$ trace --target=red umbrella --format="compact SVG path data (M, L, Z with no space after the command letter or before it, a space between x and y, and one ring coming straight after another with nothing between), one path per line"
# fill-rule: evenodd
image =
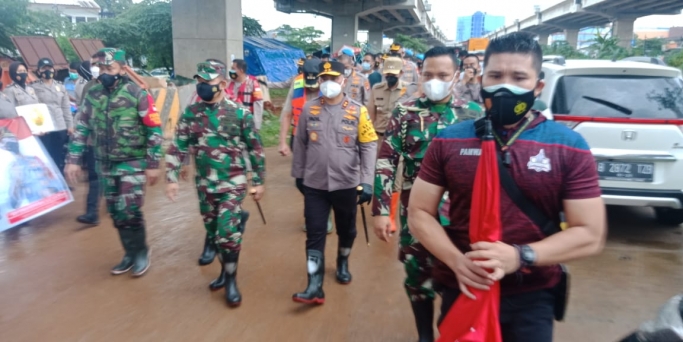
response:
M460 295L439 327L440 335L438 342L502 342L499 323L500 299L500 286L497 281L488 291L475 289L469 289L477 299L473 300L463 295ZM496 147L493 139L490 121L486 121L486 134L481 145L481 153L474 182L470 216L470 239L472 243L483 241L492 242L501 240L500 199L500 186Z

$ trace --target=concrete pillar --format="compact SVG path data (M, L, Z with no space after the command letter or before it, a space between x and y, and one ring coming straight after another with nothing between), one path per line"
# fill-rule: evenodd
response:
M371 48L372 49L376 52L380 52L382 50L383 40L383 32L381 31L369 31L368 34L368 43Z
M579 29L565 29L564 32L566 42L572 47L576 49L577 47L578 49L578 39Z
M338 51L344 45L353 46L355 43L357 38L358 24L358 20L356 14L349 15L335 15L332 20L332 48L331 52L334 53Z
M242 23L241 0L172 0L172 19L174 68L177 76L192 77L196 72L196 64L208 58L216 58L230 64L231 58L243 58L243 28Z
M634 37L634 26L635 18L619 18L613 22L612 31L612 36L619 38L619 46L626 48L630 48L632 41Z
M549 34L539 34L538 37L538 43L542 46L547 46L549 41Z

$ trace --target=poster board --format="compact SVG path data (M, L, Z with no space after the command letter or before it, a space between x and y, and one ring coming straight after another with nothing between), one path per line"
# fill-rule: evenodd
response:
M73 198L66 182L58 169L45 150L39 139L32 135L29 127L24 118L17 118L0 120L0 231L3 231L46 214L72 202Z
M50 132L55 130L54 124L50 115L48 107L45 104L41 103L39 104L25 105L16 107L17 114L25 119L26 123L33 134L38 134Z

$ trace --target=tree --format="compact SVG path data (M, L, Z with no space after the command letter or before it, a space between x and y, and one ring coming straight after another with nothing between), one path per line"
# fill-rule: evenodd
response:
M411 49L417 54L426 52L429 48L429 46L423 39L419 38L412 37L401 34L397 34L394 39L394 43L399 43L405 48Z
M682 70L683 72L683 50L681 50L677 52L673 54L672 54L666 58L666 63L670 66L678 68Z
M657 57L662 55L662 47L665 43L665 39L656 38L652 39L636 39L636 45L632 51L633 55L638 56L642 56Z
M20 34L21 30L20 29L21 23L25 20L27 12L27 0L0 0L0 20L0 47L12 51L16 50L10 38L11 36Z
M544 55L557 55L565 57L567 59L585 59L590 57L572 47L565 41L555 41L550 45L543 45L542 47Z
M286 42L291 45L300 48L306 53L312 53L321 49L322 47L318 40L325 33L310 26L299 29L300 28L293 28L288 25L284 25L278 28L279 35L285 38Z
M260 37L267 33L263 29L261 25L257 20L246 16L242 17L243 22L244 36Z
M133 0L94 0L100 7L105 16L115 17L117 15L121 14L134 6Z
M630 56L631 54L628 50L620 46L619 45L619 39L616 37L608 37L609 33L602 35L598 33L590 46L588 47L589 55L595 58L600 59L621 59Z

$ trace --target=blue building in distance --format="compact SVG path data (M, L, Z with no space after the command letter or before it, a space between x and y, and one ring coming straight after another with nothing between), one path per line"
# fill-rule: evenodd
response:
M459 42L465 41L471 38L479 38L484 36L488 33L496 30L505 25L505 16L494 16L478 11L471 16L466 16L458 17L456 33L456 41Z

